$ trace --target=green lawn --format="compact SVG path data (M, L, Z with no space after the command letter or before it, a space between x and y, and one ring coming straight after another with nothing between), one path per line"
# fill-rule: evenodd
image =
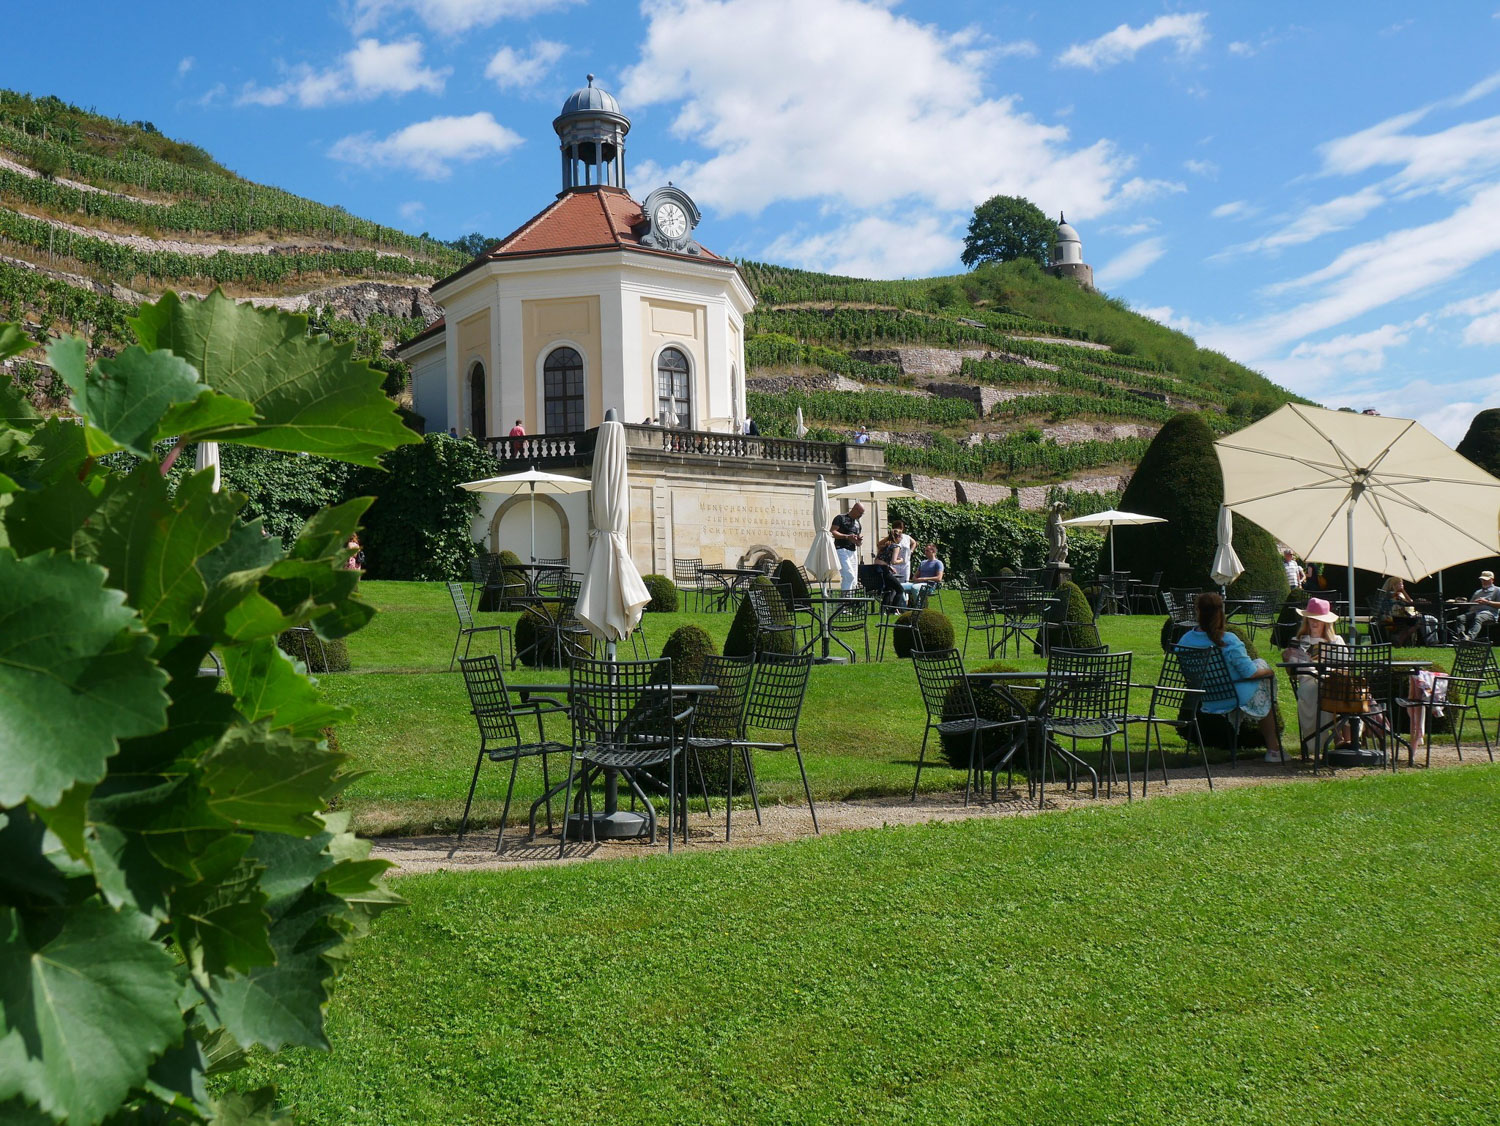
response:
M1497 929L1500 867L1492 831L1500 815L1500 773L1487 765L1318 785L1240 789L1041 817L865 831L764 848L514 871L410 877L399 883L411 906L385 916L357 948L328 1010L332 1054L289 1051L234 1078L242 1086L274 1081L301 1121L312 1124L559 1122L662 1123L1477 1123L1500 1121Z
M478 744L460 674L446 672L457 627L447 591L440 583L365 582L364 596L381 611L367 628L349 639L353 673L322 677L326 698L355 708L354 720L338 728L341 748L352 756L352 767L371 772L351 785L340 801L353 813L354 827L364 833L422 833L456 828ZM885 663L814 667L799 732L815 797L828 800L909 792L925 718L911 665L888 654ZM1134 681L1148 684L1157 678L1162 658L1159 643L1160 616L1105 617L1100 629L1111 647L1135 651ZM764 799L803 801L793 757L764 755L756 760ZM703 627L721 646L733 615L678 613L645 617L654 654L674 628L689 623ZM478 826L494 826L501 810L506 771L482 770L474 817ZM512 819L540 792L540 767L531 762L522 767ZM923 772L924 792L962 788L962 774L943 767ZM516 681L565 681L566 673L521 669L506 675ZM1293 701L1285 677L1279 679L1283 714L1295 730ZM969 668L985 663L980 637L970 644ZM1006 659L1020 667L1041 669L1044 663L1030 654ZM962 620L955 596L948 607L962 642ZM1140 691L1132 704L1142 712L1149 703L1149 692ZM481 615L484 622L513 621L515 615ZM474 652L493 642L481 634ZM1167 746L1182 749L1181 742L1168 735Z

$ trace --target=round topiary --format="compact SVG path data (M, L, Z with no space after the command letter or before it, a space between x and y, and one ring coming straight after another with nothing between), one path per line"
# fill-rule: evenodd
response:
M557 651L557 637L551 626L561 609L557 603L542 602L529 605L519 616L515 625L513 637L516 655L520 661L530 667L550 667L569 664L572 659L591 656L587 645L579 641L568 641L559 661Z
M909 658L914 649L915 634L920 636L920 647L922 651L931 652L955 648L955 634L953 626L947 616L936 610L910 610L898 616L894 623L892 640L896 655L900 658ZM916 622L915 632L912 627L914 617Z
M1046 630L1049 647L1074 648L1092 648L1101 644L1093 608L1083 590L1076 583L1065 581L1051 593L1057 601L1049 609Z
M493 612L513 608L527 593L526 575L520 570L521 560L513 551L504 550L498 553L499 575L491 575L491 583L481 592L479 601L475 608L476 612Z
M982 718L998 720L1017 718L1009 705L999 693L970 683L974 705ZM941 734L940 741L943 757L954 769L965 770L970 766L971 740L967 734ZM1015 733L1015 729L999 729L982 732L979 739L979 749L983 761L988 762L1010 745ZM942 713L944 721L960 718L966 714L963 699L964 682L960 681L950 691ZM1024 707L1031 707L1041 682L1040 677L1033 685L1023 682L1007 682L1007 688ZM1015 666L1002 663L991 663L972 670L978 672L1020 672Z
M674 683L700 683L705 658L716 654L717 650L711 636L701 628L690 624L674 630L662 645L659 656L671 662L672 679Z
M723 653L727 656L747 656L756 654L758 630L754 611L748 592L743 594L724 644ZM780 631L759 636L759 651L790 655L796 651L795 631ZM768 592L770 598L779 602L782 597L770 578L762 575L750 580L753 585Z
M672 682L680 684L703 683L705 659L717 654L714 642L707 632L696 626L681 626L667 638L660 651L660 656L670 661ZM689 756L688 792L692 793L705 787L711 796L724 794L728 786L730 748L697 750L697 760L702 770L701 778L691 766L693 759ZM739 737L737 726L731 722L721 728L701 712L694 722L693 735L703 737ZM734 773L734 794L748 792L748 777L742 767ZM665 785L668 779L668 769L658 766L647 771Z
M675 613L678 608L678 591L674 583L664 575L650 574L643 577L643 581L652 598L645 608L646 612Z
M1198 412L1185 412L1170 418L1152 441L1121 498L1121 510L1165 517L1166 524L1118 527L1114 531L1117 566L1145 578L1162 571L1162 587L1198 587L1208 580L1217 541L1217 517L1224 495L1222 471L1213 447L1214 434ZM1233 545L1246 570L1230 589L1231 596L1262 590L1286 593L1288 583L1274 539L1257 525L1235 515Z
M778 588L790 596L793 605L806 605L810 597L810 590L799 566L790 559L783 559L777 566L774 576Z
M308 627L304 630L287 630L277 636L277 644L280 649L295 660L304 662L309 674L333 673L350 671L351 665L346 641L341 638L328 640L318 639Z

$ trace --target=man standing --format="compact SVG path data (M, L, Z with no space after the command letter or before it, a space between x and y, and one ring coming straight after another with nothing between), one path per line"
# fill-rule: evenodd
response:
M846 514L835 515L831 522L830 531L835 547L841 575L841 591L846 593L856 586L858 566L858 549L862 542L862 528L860 519L864 511L863 505L857 501Z
M1474 605L1474 609L1464 618L1464 632L1466 640L1474 641L1486 627L1500 616L1500 588L1495 585L1495 574L1487 570L1480 573L1479 577L1480 587L1471 596L1470 600Z
M1294 590L1301 588L1306 578L1306 574L1302 566L1297 560L1292 549L1286 548L1282 554L1284 568L1290 588Z
M510 444L513 457L520 457L522 453L522 443L518 439L523 438L527 435L521 420L518 417L508 435L512 440Z

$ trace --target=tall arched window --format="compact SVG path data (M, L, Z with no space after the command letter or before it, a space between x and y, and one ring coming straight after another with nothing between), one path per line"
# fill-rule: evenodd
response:
M578 351L570 347L558 347L546 357L543 370L544 411L545 433L552 434L576 433L584 430L584 381L583 360Z
M485 395L485 370L482 364L476 363L471 369L469 379L470 407L470 432L477 439L487 438L487 417Z
M661 352L657 364L658 416L663 425L675 426L684 429L691 429L692 422L690 370L687 358L681 350L669 346Z

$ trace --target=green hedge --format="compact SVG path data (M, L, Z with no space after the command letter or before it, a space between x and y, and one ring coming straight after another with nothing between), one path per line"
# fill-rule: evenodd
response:
M908 532L920 544L937 542L947 577L953 580L975 571L985 575L999 574L1003 569L1044 565L1048 553L1044 513L1022 510L1013 504L979 505L957 505L910 499L891 500L888 515L905 519ZM1097 571L1103 537L1098 532L1069 528L1069 561L1076 575L1092 577Z

